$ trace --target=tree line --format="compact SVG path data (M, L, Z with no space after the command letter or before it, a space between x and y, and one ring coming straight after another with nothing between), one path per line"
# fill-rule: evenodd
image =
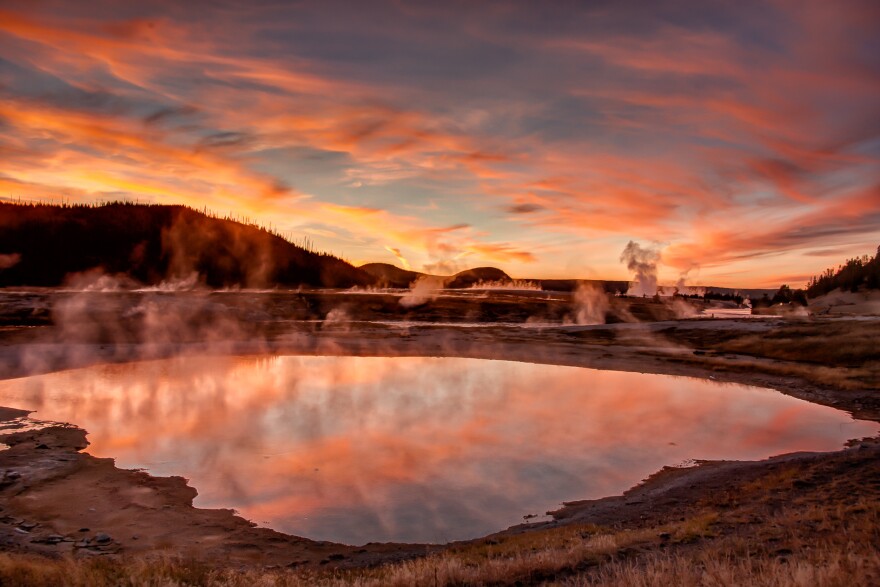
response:
M833 268L829 268L819 276L814 276L807 285L806 292L808 296L815 297L826 294L838 288L845 291L855 292L862 287L869 289L880 289L880 247L878 246L877 253L873 258L868 255L856 258L848 259L845 264L838 266L836 272Z

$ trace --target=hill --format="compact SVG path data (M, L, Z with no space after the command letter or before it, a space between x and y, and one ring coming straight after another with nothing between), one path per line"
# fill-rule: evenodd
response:
M453 289L470 287L480 282L510 282L514 280L502 270L492 267L479 267L462 271L453 275L447 283L445 287Z
M407 288L420 277L427 276L442 279L444 277L402 269L394 265L386 263L368 263L358 267L373 277L378 287ZM584 285L602 288L609 294L626 293L629 285L629 281L616 281L573 279L525 279L520 281L534 283L544 291L573 292ZM459 289L468 288L479 283L496 283L500 285L508 282L512 283L516 281L503 271L493 267L481 267L462 271L448 278L444 287L452 289Z
M360 266L360 269L372 276L376 281L376 285L383 287L406 288L411 286L418 278L426 276L436 278L438 283L443 282L445 287L451 289L459 289L468 288L479 283L496 282L500 283L513 282L512 278L500 269L492 267L481 267L465 270L448 277L434 275L402 269L394 265L385 263L370 263Z
M856 292L861 288L872 290L880 289L880 247L878 247L876 256L872 257L865 255L859 258L848 259L845 264L838 266L837 270L829 268L822 275L813 277L808 284L806 292L809 297L813 298L827 294L839 289L843 291Z
M213 217L183 206L149 205L118 203L95 207L83 206L28 205L0 203L0 286L61 286L74 274L97 269L107 274L124 275L141 284L158 284L167 280L188 278L195 272L203 284L212 287L270 287L276 285L292 286L343 287L370 285L373 281L370 275L331 255L311 252L257 226Z
M359 269L371 276L378 287L402 288L407 288L420 277L426 274L413 271L406 270L399 268L394 265L385 263L369 263L360 266Z

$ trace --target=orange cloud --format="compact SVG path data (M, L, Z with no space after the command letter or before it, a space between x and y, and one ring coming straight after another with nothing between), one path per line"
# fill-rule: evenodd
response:
M93 199L140 198L229 212L291 230L324 235L328 248L368 261L405 246L413 266L464 260L478 264L498 263L526 277L570 277L572 260L606 260L602 270L611 271L622 241L637 239L667 243L670 263L684 264L689 255L722 272L718 259L740 264L749 259L769 273L766 248L774 242L789 251L829 245L853 193L877 182L876 125L880 81L866 51L876 34L877 9L869 3L791 5L773 2L733 12L724 7L698 7L684 15L662 2L633 14L625 9L544 11L540 19L512 10L501 19L491 6L470 7L466 26L448 9L379 4L372 19L331 13L317 4L228 6L201 13L188 5L148 4L122 12L110 2L93 9L49 3L0 8L0 41L4 52L0 188L12 195ZM854 237L839 236L846 246L862 246L880 226L867 211ZM516 13L530 25L510 26ZM321 157L338 157L332 166L322 167ZM798 230L797 221L811 221L810 230ZM460 223L470 227L448 232L443 229ZM799 235L786 241L777 230ZM719 254L701 255L701 246Z

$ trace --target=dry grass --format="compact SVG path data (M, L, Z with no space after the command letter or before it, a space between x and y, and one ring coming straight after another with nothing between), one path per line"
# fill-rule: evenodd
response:
M849 587L877 585L880 580L880 554L852 544L857 550L814 550L797 557L754 558L723 551L698 554L694 556L668 555L654 555L642 562L612 562L594 577L576 579L562 584L574 587L589 585L641 587L665 587L673 585L684 587L748 587L752 586L773 587Z
M712 511L707 511L692 518L688 519L681 523L674 534L675 540L679 542L693 542L701 538L714 536L715 534L712 530L712 525L716 523L719 518L719 513Z
M718 587L756 585L786 587L838 586L845 587L880 584L880 553L868 543L848 542L834 549L826 546L805 549L783 556L755 556L740 544L723 545L687 552L655 552L623 560L615 555L622 547L616 535L605 534L587 539L581 546L564 551L554 550L485 559L481 564L469 563L454 555L444 555L382 567L377 570L339 572L211 569L173 559L113 562L101 560L53 561L27 556L0 555L0 579L4 586L140 587L226 586L235 587L335 587L339 586L382 587L543 584L577 587L587 585L664 587L669 585ZM571 566L585 556L601 558L604 564L585 563Z
M709 509L683 521L644 529L612 531L592 526L571 526L501 538L492 541L457 547L425 558L368 569L342 570L233 569L215 568L180 558L55 560L25 555L0 554L0 585L6 586L180 587L194 585L245 587L336 587L346 585L361 587L383 587L545 584L554 585L712 586L763 585L783 587L880 585L880 554L876 548L880 507L872 501L856 500L853 504L791 506L770 517L748 537L734 532L716 539L717 527L730 521ZM792 482L785 470L762 484L749 487L754 492Z
M812 320L780 325L767 332L756 333L672 328L663 331L662 335L669 343L688 348L712 351L706 357L688 361L722 371L738 371L761 372L777 376L797 378L820 386L845 390L875 389L880 383L880 348L875 341L880 340L880 323L865 321L838 321Z
M345 571L232 570L211 568L197 562L171 558L147 560L140 559L120 560L50 560L35 556L0 554L0 585L48 587L58 585L107 587L120 585L143 586L224 585L247 587L269 585L282 587L354 585L360 587L400 587L416 585L468 585L511 584L519 581L531 584L563 573L572 574L579 568L594 566L610 561L620 550L657 539L654 530L639 530L596 534L594 527L583 526L512 536L495 542L454 549L442 554L377 568Z
M880 337L880 324L872 322L843 323L816 322L782 326L767 333L743 335L716 345L717 350L788 361L805 362L830 366L857 367L869 362L880 361L880 347L876 344Z
M835 459L786 463L755 478L743 479L722 490L707 492L687 509L675 506L655 522L630 523L623 529L577 523L452 546L444 552L409 561L385 564L374 568L342 570L323 568L270 569L254 567L243 570L212 566L183 558L49 559L31 555L0 553L0 584L4 587L69 585L75 587L177 587L201 585L243 587L337 587L341 586L372 587L495 585L560 585L707 586L769 585L779 587L832 586L852 587L880 584L880 491L875 454L857 450Z

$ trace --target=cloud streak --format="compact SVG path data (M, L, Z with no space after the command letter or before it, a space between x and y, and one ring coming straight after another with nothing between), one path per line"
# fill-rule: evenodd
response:
M693 7L671 0L645 7L630 3L552 6L487 2L462 8L375 2L369 13L341 2L258 3L211 7L155 2L133 7L103 1L89 7L46 0L0 8L0 196L84 200L123 198L180 203L248 216L288 231L323 235L321 246L361 261L380 260L392 249L403 250L415 270L439 263L496 264L517 277L560 277L588 269L607 278L627 278L617 254L629 240L665 244L663 265L679 271L700 264L702 277L721 285L759 285L796 270L805 274L822 269L813 251L833 247L845 256L873 250L880 225L872 207L880 177L880 61L870 47L880 31L880 9L870 1L792 3L781 0Z

